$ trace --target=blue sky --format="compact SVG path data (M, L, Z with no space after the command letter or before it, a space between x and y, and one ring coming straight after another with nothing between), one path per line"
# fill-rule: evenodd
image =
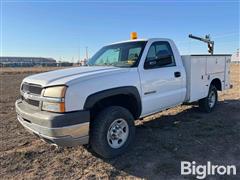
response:
M81 58L85 56L85 47L88 46L90 56L102 46L109 43L129 39L130 32L134 31L138 32L139 38L164 37L173 39L176 43L180 50L181 54L207 53L206 44L189 39L188 34L200 35L210 34L215 42L215 53L234 53L239 46L239 1L190 1L186 0L178 1L131 1L127 2L121 1L58 1L42 1L38 0L34 1L17 1L3 0L1 3L1 38L2 50L1 55L6 56L31 56L52 57L59 61L60 57L62 60L77 61L80 52Z

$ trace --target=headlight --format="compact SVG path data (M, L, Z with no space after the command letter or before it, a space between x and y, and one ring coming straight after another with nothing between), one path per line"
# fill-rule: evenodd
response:
M50 87L45 89L43 96L42 110L54 112L65 112L65 104L64 100L66 91L66 86L56 86L54 87Z
M45 89L43 96L46 97L51 97L60 98L64 98L66 90L66 86L58 86L54 87L50 87Z

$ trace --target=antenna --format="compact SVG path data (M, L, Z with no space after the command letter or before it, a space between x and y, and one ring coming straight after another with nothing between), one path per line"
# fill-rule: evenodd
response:
M206 43L208 44L208 52L212 54L210 55L213 55L214 49L214 41L211 41L210 36L211 35L206 35L205 38L200 37L192 35L193 34L189 34L189 38L195 39Z

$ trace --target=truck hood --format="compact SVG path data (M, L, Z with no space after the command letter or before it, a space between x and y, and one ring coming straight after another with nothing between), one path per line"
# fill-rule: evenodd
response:
M30 83L37 84L41 85L42 87L58 85L66 84L67 85L74 81L75 82L80 80L84 80L96 77L118 73L125 72L129 70L129 68L108 67L104 67L100 66L98 67L96 66L92 67L88 66L86 67L79 67L69 68L58 70L51 71L37 74L26 77L23 81L24 82Z

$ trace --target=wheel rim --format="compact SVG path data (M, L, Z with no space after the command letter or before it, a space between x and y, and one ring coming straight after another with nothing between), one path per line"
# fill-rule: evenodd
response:
M129 127L127 122L123 119L115 119L117 120L113 121L108 130L107 137L107 139L109 146L115 149L122 147L126 141L128 137L129 133Z
M214 91L211 91L208 98L209 106L210 108L214 107L214 106L216 102L216 96Z

